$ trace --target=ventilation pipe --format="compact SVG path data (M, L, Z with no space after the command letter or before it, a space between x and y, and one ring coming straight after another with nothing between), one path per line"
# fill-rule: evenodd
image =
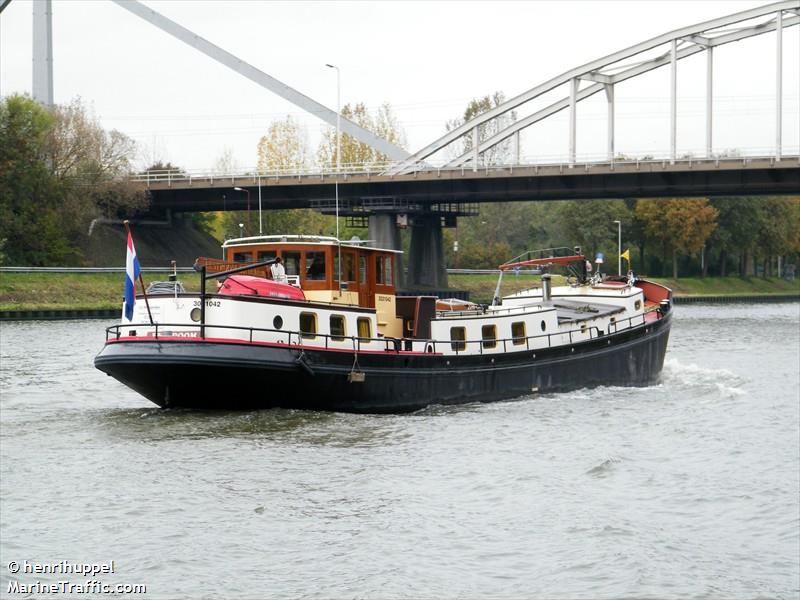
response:
M546 273L541 276L542 282L542 289L543 301L546 302L550 301L551 297L551 275L548 273Z

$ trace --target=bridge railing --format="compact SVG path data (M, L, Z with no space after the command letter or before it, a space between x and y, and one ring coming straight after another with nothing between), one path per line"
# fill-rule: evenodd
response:
M573 172L595 168L612 170L618 166L634 166L640 168L663 167L676 165L690 168L700 166L741 163L744 167L755 161L770 161L776 163L800 163L800 147L791 154L783 154L780 160L763 147L732 151L706 157L699 152L685 152L680 158L670 159L667 152L639 153L618 156L610 159L605 155L585 155L580 163L570 163L568 157L563 155L524 157L518 161L500 162L485 164L450 167L444 166L445 160L420 162L406 168L403 174L468 172L476 170L483 173L513 173L514 169L527 168L556 169ZM148 184L157 183L190 182L197 180L238 183L249 178L254 185L284 178L306 179L315 177L321 180L338 178L379 176L391 170L399 162L383 162L368 164L342 164L338 170L336 165L314 165L261 170L255 167L225 172L202 169L151 170L132 175L132 180Z

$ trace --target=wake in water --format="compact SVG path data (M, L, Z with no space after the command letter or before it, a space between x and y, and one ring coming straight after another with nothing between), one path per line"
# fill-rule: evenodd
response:
M695 364L685 364L674 358L666 359L659 381L662 385L670 389L702 394L716 392L721 396L727 398L735 398L745 394L743 387L747 380L743 377L725 369L714 369L701 367Z

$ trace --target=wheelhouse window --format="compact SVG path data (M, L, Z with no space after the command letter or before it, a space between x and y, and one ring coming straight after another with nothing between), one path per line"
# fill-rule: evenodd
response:
M257 261L259 262L272 259L277 256L276 251L272 250L266 251L258 251L257 256Z
M306 261L305 263L306 271L305 276L306 280L326 280L326 259L325 252L307 252L305 257Z
M366 257L362 255L363 256L359 256L359 282L362 284L366 284L367 280L367 268Z
M391 256L380 255L376 257L376 283L382 285L393 285L392 262Z
M450 331L451 343L451 348L456 351L462 351L466 349L466 331L464 327L451 327Z
M235 252L233 256L233 261L236 263L246 263L253 262L253 256L252 252Z
M282 259L286 275L298 276L300 273L300 252L282 252Z
M511 324L512 336L512 340L514 345L521 345L526 343L526 339L525 322L515 322Z
M366 338L368 339L372 337L371 333L371 322L369 318L363 317L358 317L357 322L358 338Z
M350 253L346 253L342 255L343 268L343 272L344 280L350 282L356 282L355 267L355 256Z
M317 329L317 318L315 313L305 312L301 312L300 317L300 334L302 338L313 339L316 337Z
M376 264L376 284L384 284L384 265L383 256L375 256Z
M384 256L385 264L384 270L385 276L385 284L390 286L394 286L392 263L392 256Z
M483 325L482 328L482 344L484 348L495 348L496 346L497 334L495 325Z
M339 255L335 251L334 256L334 271L336 279L345 282L356 282L355 273L355 256L350 253L346 253L342 254L343 269L340 273L339 262Z
M335 341L340 341L344 339L346 334L345 319L343 315L331 315L329 320L331 338Z

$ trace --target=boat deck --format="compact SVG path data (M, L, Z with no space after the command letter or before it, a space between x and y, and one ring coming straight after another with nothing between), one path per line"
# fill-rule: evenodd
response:
M624 311L624 307L600 303L569 300L559 298L550 302L555 309L556 307L558 323L578 322L590 319L616 314Z

